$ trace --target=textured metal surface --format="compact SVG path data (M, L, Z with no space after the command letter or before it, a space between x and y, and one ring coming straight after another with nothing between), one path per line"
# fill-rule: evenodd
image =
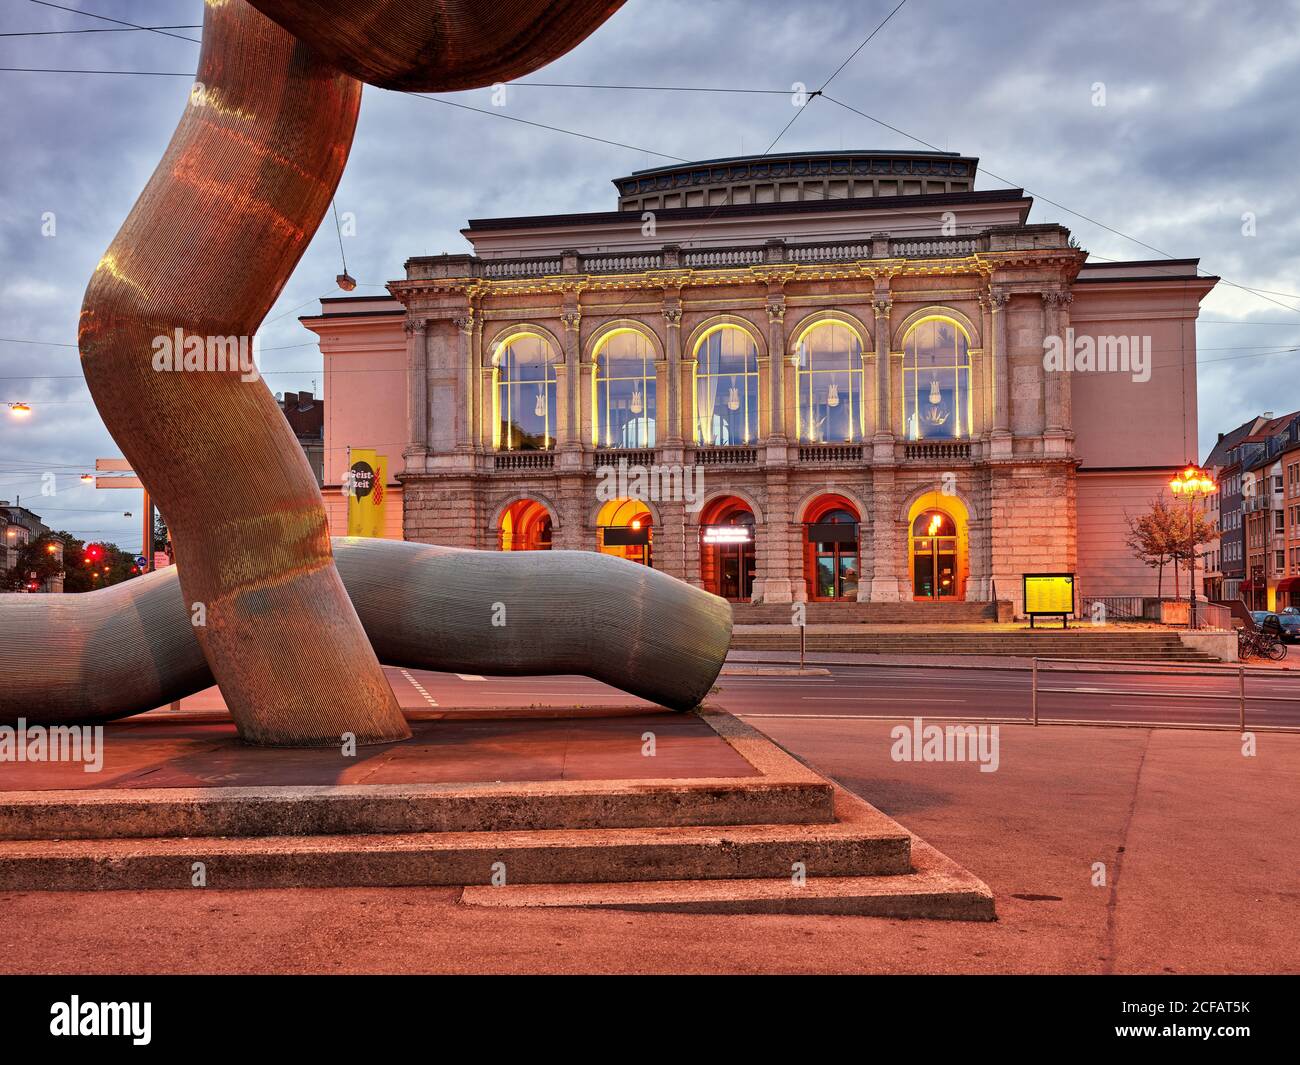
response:
M368 83L389 89L442 92L478 87L522 76L570 51L623 5L621 0L404 0L252 0L255 6L313 47L315 52L341 70Z
M185 603L201 605L206 624L194 630L244 739L269 745L329 745L347 731L366 744L410 735L332 561L322 501L305 458L266 386L238 369L158 370L154 358L164 337L202 345L208 355L230 343L247 347L322 220L349 154L362 88L344 69L381 83L411 82L414 87L467 87L526 72L569 49L619 6L607 0L506 0L489 6L463 0L352 0L348 3L208 0L196 86L167 152L91 279L82 308L79 338L85 375L100 415L174 531ZM41 652L87 661L69 629Z
M327 209L347 157L359 107L361 84L324 63L277 25L240 0L207 6L196 88L165 155L91 279L83 305L79 335L85 377L104 422L174 530L186 603L201 603L207 623L195 630L244 739L262 744L336 744L342 732L353 732L360 742L384 742L410 733L333 566L322 500L304 454L264 382L234 372L154 370L156 337L250 338L275 301Z
M333 544L341 578L379 659L392 665L489 675L582 674L670 708L687 709L702 701L719 673L731 638L731 608L724 600L644 566L589 552L477 552L395 541L339 538ZM208 687L212 682L174 566L100 591L74 595L0 594L0 722L65 723L108 720L150 710Z

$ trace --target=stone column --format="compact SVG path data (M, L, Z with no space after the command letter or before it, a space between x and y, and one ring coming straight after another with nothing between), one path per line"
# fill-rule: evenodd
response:
M980 436L985 439L990 435L993 423L993 411L994 405L992 335L993 331L992 320L991 301L986 293L977 298L981 313L981 353L978 364L972 371L979 386L980 401L978 405L980 421Z
M580 357L579 336L581 313L577 305L567 305L560 317L564 328L563 341L564 349L563 356L568 378L567 405L569 417L561 419L562 433L560 446L562 450L576 450L582 448L580 435L582 406L579 388L581 377L579 370ZM557 401L557 418L559 406Z
M472 426L474 334L482 327L476 322L477 317L471 309L467 314L456 317L453 321L457 329L456 385L457 393L461 397L456 409L454 440L455 450L460 452L473 451L471 434Z
M680 447L682 443L683 410L682 406L681 343L680 326L682 313L679 297L666 295L664 299L663 316L665 321L666 337L667 384L666 396L662 397L666 414L667 433L660 445L675 448Z
M408 442L403 451L406 472L424 472L428 451L427 318L409 316L404 323L407 354L407 378Z
M877 295L872 302L875 330L875 405L876 429L873 439L874 463L893 463L893 447L895 438L891 413L892 403L892 376L890 363L892 302L888 297L887 287L882 291L878 283Z
M493 433L499 428L494 425L493 405L496 401L493 384L493 368L489 365L485 365L480 372L480 412L478 424L479 428L479 445L485 451L493 450Z
M992 322L993 352L991 382L994 396L993 417L993 427L991 435L991 454L995 457L1010 457L1012 451L1010 409L1011 387L1009 364L1007 315L1009 309L1010 295L991 287L989 299Z
M1056 407L1054 412L1050 413L1048 419L1051 426L1060 431L1061 436L1068 437L1072 435L1073 422L1072 415L1072 373L1067 362L1067 370L1058 374L1059 382L1055 393ZM1070 336L1070 307L1072 303L1072 294L1066 291L1056 293L1057 311L1057 326L1063 340Z
M476 314L475 318L472 348L468 369L466 383L468 394L467 398L468 412L469 440L472 450L481 451L483 447L482 418L482 382L483 318L481 314Z
M899 562L900 546L898 532L895 473L893 469L876 467L873 471L871 514L871 528L873 564L870 587L870 602L895 602L900 599ZM906 557L906 542L902 546L902 558Z
M769 321L768 338L769 367L770 427L769 439L771 443L786 444L785 393L786 337L784 323L786 307L784 294L779 292L775 295L769 294L766 309Z

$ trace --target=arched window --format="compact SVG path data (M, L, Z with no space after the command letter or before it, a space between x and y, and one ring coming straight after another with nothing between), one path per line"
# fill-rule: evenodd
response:
M863 374L861 341L854 330L839 322L827 321L812 326L801 338L798 345L797 375L799 439L810 442L858 442L865 435L865 418L863 406Z
M621 330L606 337L595 356L595 395L594 442L597 447L614 448L654 447L655 443L656 391L655 352L648 338L642 333L632 330Z
M696 347L695 414L695 439L698 444L715 446L748 444L757 440L759 428L759 386L757 349L750 335L739 327L724 325L706 334Z
M970 363L968 336L957 323L948 318L930 318L917 323L907 334L904 341L903 376L903 415L907 440L968 437L971 429Z
M494 447L501 450L548 450L554 447L557 426L556 405L557 393L553 351L546 339L534 333L520 333L497 345L492 359L495 411Z

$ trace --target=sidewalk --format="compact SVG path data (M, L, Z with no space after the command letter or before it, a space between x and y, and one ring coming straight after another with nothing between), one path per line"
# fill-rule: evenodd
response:
M1002 727L1000 769L985 774L969 763L898 763L890 760L890 722L834 720L763 721L765 733L878 806L988 882L997 894L998 921L991 924L842 917L673 915L617 911L475 909L457 904L457 889L188 890L92 893L10 893L0 896L8 920L0 969L12 973L141 972L558 972L637 973L1300 972L1294 917L1300 885L1300 825L1296 818L1295 780L1300 777L1300 735L1260 735L1258 756L1245 758L1236 734L1171 730ZM1105 865L1105 886L1094 886L1098 861Z
M809 652L804 655L805 664L812 666L877 666L928 669L936 668L1025 671L1033 668L1033 657L1002 655L951 655L919 654L906 655L857 652ZM1040 668L1069 671L1124 672L1145 671L1145 667L1155 667L1172 672L1193 672L1198 669L1230 671L1236 669L1240 663L1181 663L1165 661L1145 662L1140 660L1078 661L1067 663L1057 658L1040 664ZM725 662L732 665L762 663L797 667L800 658L797 651L780 650L770 651L731 649ZM1300 672L1300 648L1295 648L1282 663L1253 659L1245 664L1248 671L1262 670Z

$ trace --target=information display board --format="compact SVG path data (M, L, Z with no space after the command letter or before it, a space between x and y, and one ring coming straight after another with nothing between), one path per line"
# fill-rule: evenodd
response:
M1024 611L1030 619L1032 629L1037 616L1061 616L1064 627L1068 627L1068 617L1075 612L1075 575L1071 573L1050 573L1046 574L1022 574Z

